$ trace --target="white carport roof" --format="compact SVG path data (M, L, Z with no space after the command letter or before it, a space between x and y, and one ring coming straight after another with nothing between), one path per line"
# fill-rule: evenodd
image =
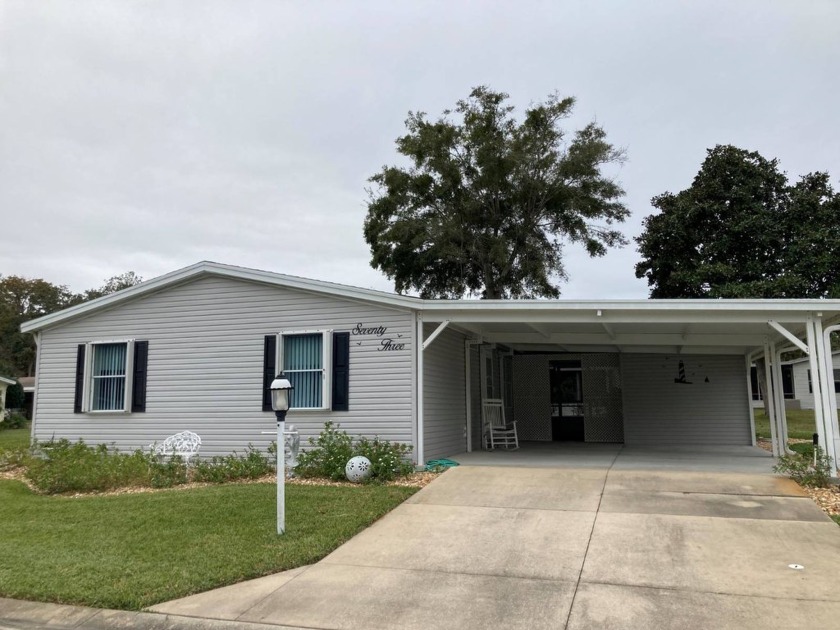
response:
M492 343L503 344L517 350L585 352L651 352L697 354L746 354L763 347L765 340L786 345L790 342L768 322L775 322L800 339L804 339L806 322L809 317L821 317L825 326L840 321L840 300L614 300L592 301L551 300L527 301L462 301L425 301L422 310L424 321L432 323L449 322L450 326Z

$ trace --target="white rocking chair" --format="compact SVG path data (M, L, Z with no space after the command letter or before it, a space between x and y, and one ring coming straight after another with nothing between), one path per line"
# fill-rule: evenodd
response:
M516 451L519 447L517 430L515 421L509 423L505 421L504 402L500 399L485 399L482 404L485 445L488 450L494 450L497 446Z

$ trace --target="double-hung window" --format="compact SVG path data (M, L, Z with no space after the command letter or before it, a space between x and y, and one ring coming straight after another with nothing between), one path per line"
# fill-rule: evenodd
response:
M127 383L127 372L128 342L124 343L105 343L92 345L89 393L90 411L123 411L127 408L128 395L130 387Z
M111 341L98 341L80 344L77 351L74 413L119 412L144 412L146 395L146 371L148 352L148 341L113 340Z
M294 388L291 395L291 409L325 409L329 407L330 375L328 368L329 364L329 335L324 331L305 331L303 332L284 332L279 335L277 363Z
M335 332L328 330L289 330L265 337L263 367L263 394L262 405L263 411L272 411L270 385L277 373L284 373L293 386L289 408L297 410L318 410L349 411L349 367L350 355L349 344L350 332Z

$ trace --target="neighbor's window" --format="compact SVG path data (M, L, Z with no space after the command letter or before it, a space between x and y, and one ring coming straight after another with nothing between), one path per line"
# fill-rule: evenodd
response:
M125 411L126 399L126 384L128 343L104 343L92 345L92 357L90 375L90 411Z
M325 393L328 389L327 351L324 331L300 333L281 333L280 338L279 351L280 359L278 363L294 388L291 395L290 408L297 409L325 409L328 402L325 398Z

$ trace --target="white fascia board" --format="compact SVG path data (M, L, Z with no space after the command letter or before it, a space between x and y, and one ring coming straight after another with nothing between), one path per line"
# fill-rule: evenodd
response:
M742 334L691 334L684 338L680 334L644 333L622 333L610 338L607 334L591 333L555 333L546 338L534 333L518 333L492 332L487 334L487 339L495 343L510 344L540 344L551 343L565 346L574 345L634 346L697 346L756 346L763 343L764 336L759 334L754 335Z
M0 376L0 382L5 383L9 385L13 385L17 382L16 380Z
M21 332L32 332L49 327L69 319L88 314L143 295L206 275L225 277L261 283L375 303L405 309L418 309L423 301L418 298L302 278L298 277L204 261L158 277L110 295L26 322L21 325Z

